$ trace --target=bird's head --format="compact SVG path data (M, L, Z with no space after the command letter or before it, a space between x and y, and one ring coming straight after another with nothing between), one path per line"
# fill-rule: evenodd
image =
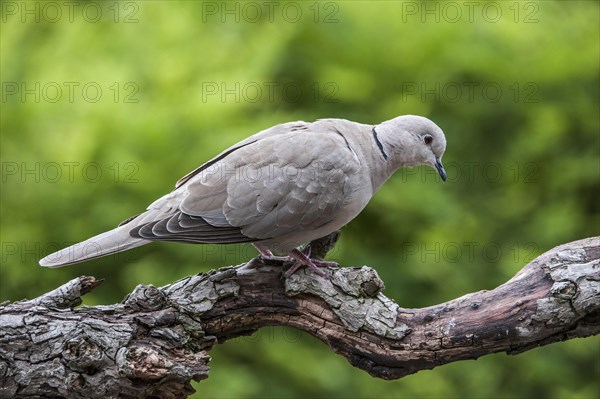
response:
M410 115L403 115L374 126L373 132L380 144L382 153L394 170L401 167L409 167L423 165L431 166L438 171L442 180L446 181L447 176L441 160L446 148L446 141L443 131L433 122L425 117Z

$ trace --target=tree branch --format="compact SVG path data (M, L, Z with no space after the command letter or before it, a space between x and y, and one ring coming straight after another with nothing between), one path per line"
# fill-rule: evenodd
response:
M213 345L269 325L291 326L306 331L324 342L354 365L376 377L392 379L459 360L472 359L494 352L519 353L541 345L600 333L600 236L558 246L532 261L509 281L493 290L476 292L442 304L420 309L404 309L382 294L384 284L370 267L333 269L330 281L303 269L283 280L281 264L254 259L246 264L187 277L162 288L140 285L118 305L72 308L80 303L80 297L102 283L92 277L80 277L36 299L0 305L0 397L59 396L74 398L141 397L182 398L194 392L189 381L207 378L209 357L207 353ZM335 242L335 238L314 244L313 250L323 255Z

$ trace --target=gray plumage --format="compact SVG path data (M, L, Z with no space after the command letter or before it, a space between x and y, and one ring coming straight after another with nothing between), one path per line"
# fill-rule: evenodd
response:
M154 241L170 241L194 243L254 243L262 253L272 251L288 254L301 245L339 229L357 216L384 182L399 168L426 165L436 168L445 181L446 176L441 161L446 145L444 134L437 125L423 117L407 115L398 117L374 126L338 119L324 119L309 123L300 121L280 124L253 135L229 148L177 181L175 190L152 203L145 212L124 222L116 228L47 256L40 261L40 265L50 267L62 266L133 248Z

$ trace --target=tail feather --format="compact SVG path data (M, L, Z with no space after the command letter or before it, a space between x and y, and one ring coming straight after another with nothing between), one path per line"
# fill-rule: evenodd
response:
M49 255L39 261L40 266L55 268L81 262L134 248L152 242L150 241L133 237L129 234L132 226L124 225L103 233Z

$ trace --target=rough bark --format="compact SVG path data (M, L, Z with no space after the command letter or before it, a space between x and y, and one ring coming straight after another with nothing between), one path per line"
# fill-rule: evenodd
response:
M333 351L346 357L350 363L376 377L394 379L457 360L474 359L486 354L502 351L513 354L553 342L600 334L600 236L558 246L536 258L509 281L493 290L476 292L442 304L420 309L403 309L382 293L384 285L374 270L368 267L331 269L332 279L325 279L307 270L301 270L286 279L282 278L282 265L275 262L267 264L257 259L236 267L227 267L188 277L164 287L140 285L119 304L109 306L79 307L80 297L102 283L92 277L80 277L36 299L0 305L0 397L63 397L76 398L139 397L182 398L193 392L189 381L207 378L209 357L207 353L213 345L269 325L291 326L308 332L329 345ZM325 242L325 246L314 250L323 254L334 242Z

